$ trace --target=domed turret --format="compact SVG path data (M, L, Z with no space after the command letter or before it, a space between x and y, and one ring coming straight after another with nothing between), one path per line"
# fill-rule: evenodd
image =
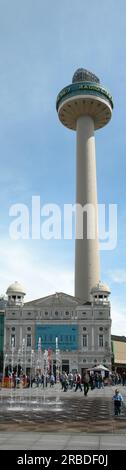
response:
M108 296L109 296L111 292L110 289L107 284L103 283L100 281L91 289L91 293L93 297L94 302L99 302L108 301Z
M26 294L24 287L19 283L16 280L14 283L9 286L6 292L6 293L8 297L8 302L9 304L13 304L18 305L23 303L24 301L24 297Z

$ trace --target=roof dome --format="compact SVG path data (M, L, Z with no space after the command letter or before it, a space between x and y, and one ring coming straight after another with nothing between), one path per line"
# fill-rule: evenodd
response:
M74 74L72 79L72 83L81 82L89 81L90 82L100 83L100 81L98 77L96 75L89 71L83 68L80 68L76 70Z
M6 294L13 294L11 295L16 294L20 294L25 295L26 293L24 288L21 284L16 281L14 283L9 286L6 292Z
M111 292L109 286L107 284L103 283L100 281L91 289L91 294L98 293L105 293L110 294Z

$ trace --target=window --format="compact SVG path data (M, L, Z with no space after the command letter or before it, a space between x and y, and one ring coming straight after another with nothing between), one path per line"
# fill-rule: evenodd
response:
M101 333L99 336L99 347L102 348L103 346L103 335Z
M12 315L15 315L15 312L12 312Z
M87 335L85 333L83 336L83 347L87 348Z
M31 315L31 312L28 312L28 315Z
M48 311L45 311L45 316L48 316Z
M103 295L100 294L99 297L99 299L103 299Z
M67 311L65 313L67 317L69 314L69 312Z
M103 327L100 327L99 330L102 331L103 331Z
M86 315L86 312L82 312L82 315Z
M27 327L27 330L30 331L31 331L31 327Z
M12 327L12 331L15 331L15 327Z
M11 346L15 347L15 334L12 334L11 337Z
M27 337L27 347L31 347L31 334L28 334Z
M83 330L86 331L86 327L83 327Z
M58 316L58 311L55 311L55 316Z

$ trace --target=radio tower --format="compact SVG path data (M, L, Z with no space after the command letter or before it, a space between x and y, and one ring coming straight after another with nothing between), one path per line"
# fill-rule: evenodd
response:
M76 230L75 255L75 296L83 302L90 301L90 293L92 288L99 282L100 276L98 238L97 196L96 166L95 147L95 138L94 131L103 127L110 121L112 115L113 103L112 97L106 89L101 86L100 81L97 76L82 68L77 70L74 74L71 84L66 87L58 94L56 106L59 118L63 125L71 129L76 131L76 138L77 142L76 149L76 202L77 206L76 215ZM80 229L79 204L87 209L87 215L84 211L83 224L83 234L82 239L77 238ZM92 229L93 219L91 221L91 214L95 214L94 232L94 236L89 236ZM89 226L88 226L88 208L91 209L90 215Z

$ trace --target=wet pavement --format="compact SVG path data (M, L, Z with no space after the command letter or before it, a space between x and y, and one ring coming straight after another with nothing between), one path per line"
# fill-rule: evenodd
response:
M83 392L71 390L65 393L58 388L52 389L48 388L45 392L41 389L24 390L21 395L19 390L13 391L5 390L1 390L0 418L0 431L22 431L56 432L89 433L121 433L125 434L126 430L126 387L119 386L119 388L124 397L124 401L120 417L114 417L112 396L116 387L106 387L100 390L96 389L92 391L90 390L87 397L84 396Z

